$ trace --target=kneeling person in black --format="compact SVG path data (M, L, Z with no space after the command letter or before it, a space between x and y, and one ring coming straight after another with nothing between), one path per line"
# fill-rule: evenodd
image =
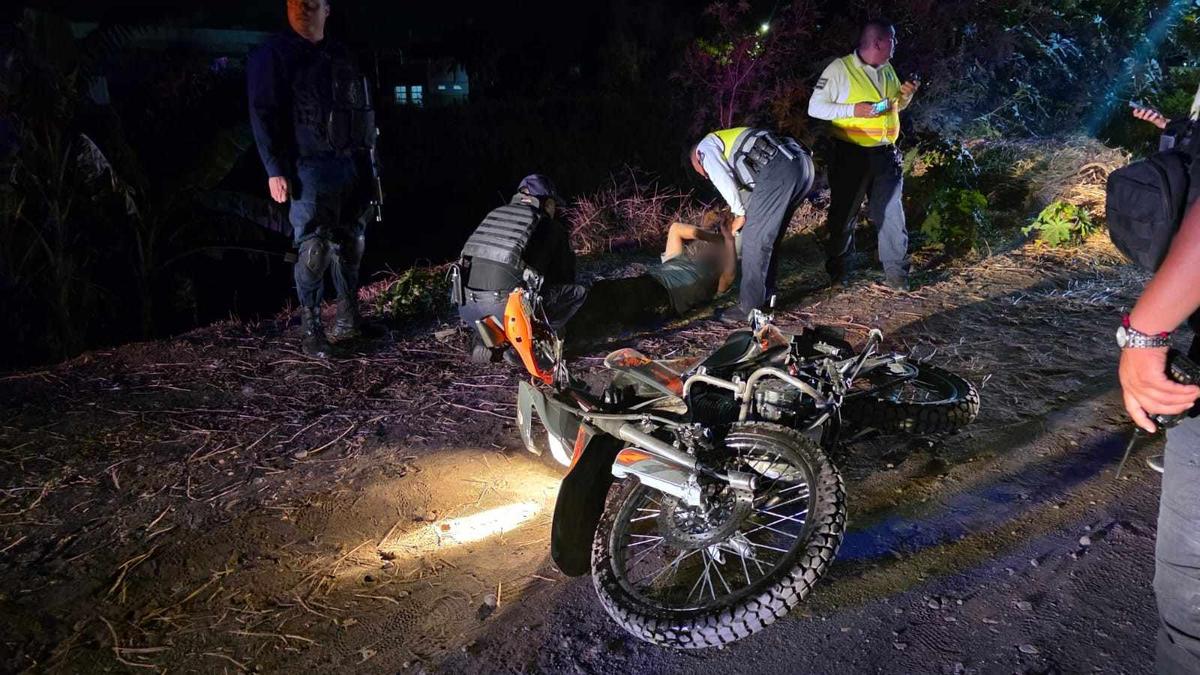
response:
M491 211L464 245L461 257L464 291L458 310L462 322L471 328L477 320L490 315L502 317L510 292L521 285L527 268L540 275L544 282L540 291L543 307L553 328L560 333L588 294L584 287L575 283L575 257L570 245L568 227L555 218L558 204L562 202L550 180L543 175L533 174L523 179L510 203ZM490 362L494 355L473 333L472 360Z

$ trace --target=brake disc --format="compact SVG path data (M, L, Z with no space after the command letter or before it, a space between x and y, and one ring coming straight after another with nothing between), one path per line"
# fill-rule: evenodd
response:
M689 507L673 497L664 496L658 519L659 529L667 543L677 548L692 549L717 545L734 535L742 524L753 512L753 496L726 487L714 495L706 496L701 507Z

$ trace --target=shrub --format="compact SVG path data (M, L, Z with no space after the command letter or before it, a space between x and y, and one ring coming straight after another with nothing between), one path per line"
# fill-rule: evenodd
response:
M981 230L988 222L988 199L977 189L979 168L971 151L958 140L923 134L904 158L905 169L910 178L906 196L921 223L920 230L932 244L950 253L960 253L972 249Z
M933 197L925 219L922 224L921 231L933 244L939 246L949 253L961 253L973 248L979 233L988 223L987 211L988 203L986 198L979 190L956 187L947 187L937 191Z
M446 276L448 265L430 267L415 266L392 278L372 285L362 291L362 299L373 307L379 316L394 319L408 318L442 314L450 309L449 286Z
M1081 243L1095 228L1091 217L1087 210L1069 202L1058 200L1046 207L1032 224L1022 230L1027 235L1036 231L1037 237L1051 246L1058 247Z

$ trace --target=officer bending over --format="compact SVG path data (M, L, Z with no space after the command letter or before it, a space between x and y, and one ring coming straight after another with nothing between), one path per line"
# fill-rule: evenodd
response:
M725 200L735 216L732 225L733 232L741 231L741 280L738 309L745 318L755 309L764 307L774 289L777 270L777 247L793 214L812 186L814 173L810 153L795 140L760 129L743 127L711 132L692 149L690 156L693 169L711 182Z
M502 318L509 294L524 283L524 274L529 270L541 276L543 281L540 291L543 308L552 327L561 334L567 322L583 302L588 290L575 283L575 256L570 246L568 227L556 218L557 208L562 202L552 182L545 175L533 174L523 179L510 203L491 211L469 238L462 251L457 279L452 287L461 320L470 328L476 321L492 314ZM494 354L473 335L472 360L479 362L492 362Z
M325 22L330 13L329 0L287 0L288 29L270 38L250 55L247 67L250 117L257 148L267 172L270 196L279 203L289 202L289 217L300 256L293 269L304 331L302 346L306 354L324 357L331 350L319 316L326 271L330 270L337 293L337 316L329 336L336 340L355 338L361 330L357 301L359 270L365 246L365 229L371 203L370 154L377 137L366 81L345 46L325 38Z

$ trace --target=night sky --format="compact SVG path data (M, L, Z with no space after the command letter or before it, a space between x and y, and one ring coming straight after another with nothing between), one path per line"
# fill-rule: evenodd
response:
M575 73L573 88L589 86L603 67L603 46L616 29L656 31L641 43L652 42L658 49L677 41L658 36L687 34L699 14L687 0L610 0L598 3L564 3L551 0L521 0L516 2L428 3L379 0L334 0L328 33L360 49L400 51L412 58L454 58L476 76L495 71L500 60L509 84L526 70L528 80L558 80L554 73ZM129 0L32 0L28 5L68 16L71 20L132 25L174 23L186 26L274 31L286 26L285 0Z

